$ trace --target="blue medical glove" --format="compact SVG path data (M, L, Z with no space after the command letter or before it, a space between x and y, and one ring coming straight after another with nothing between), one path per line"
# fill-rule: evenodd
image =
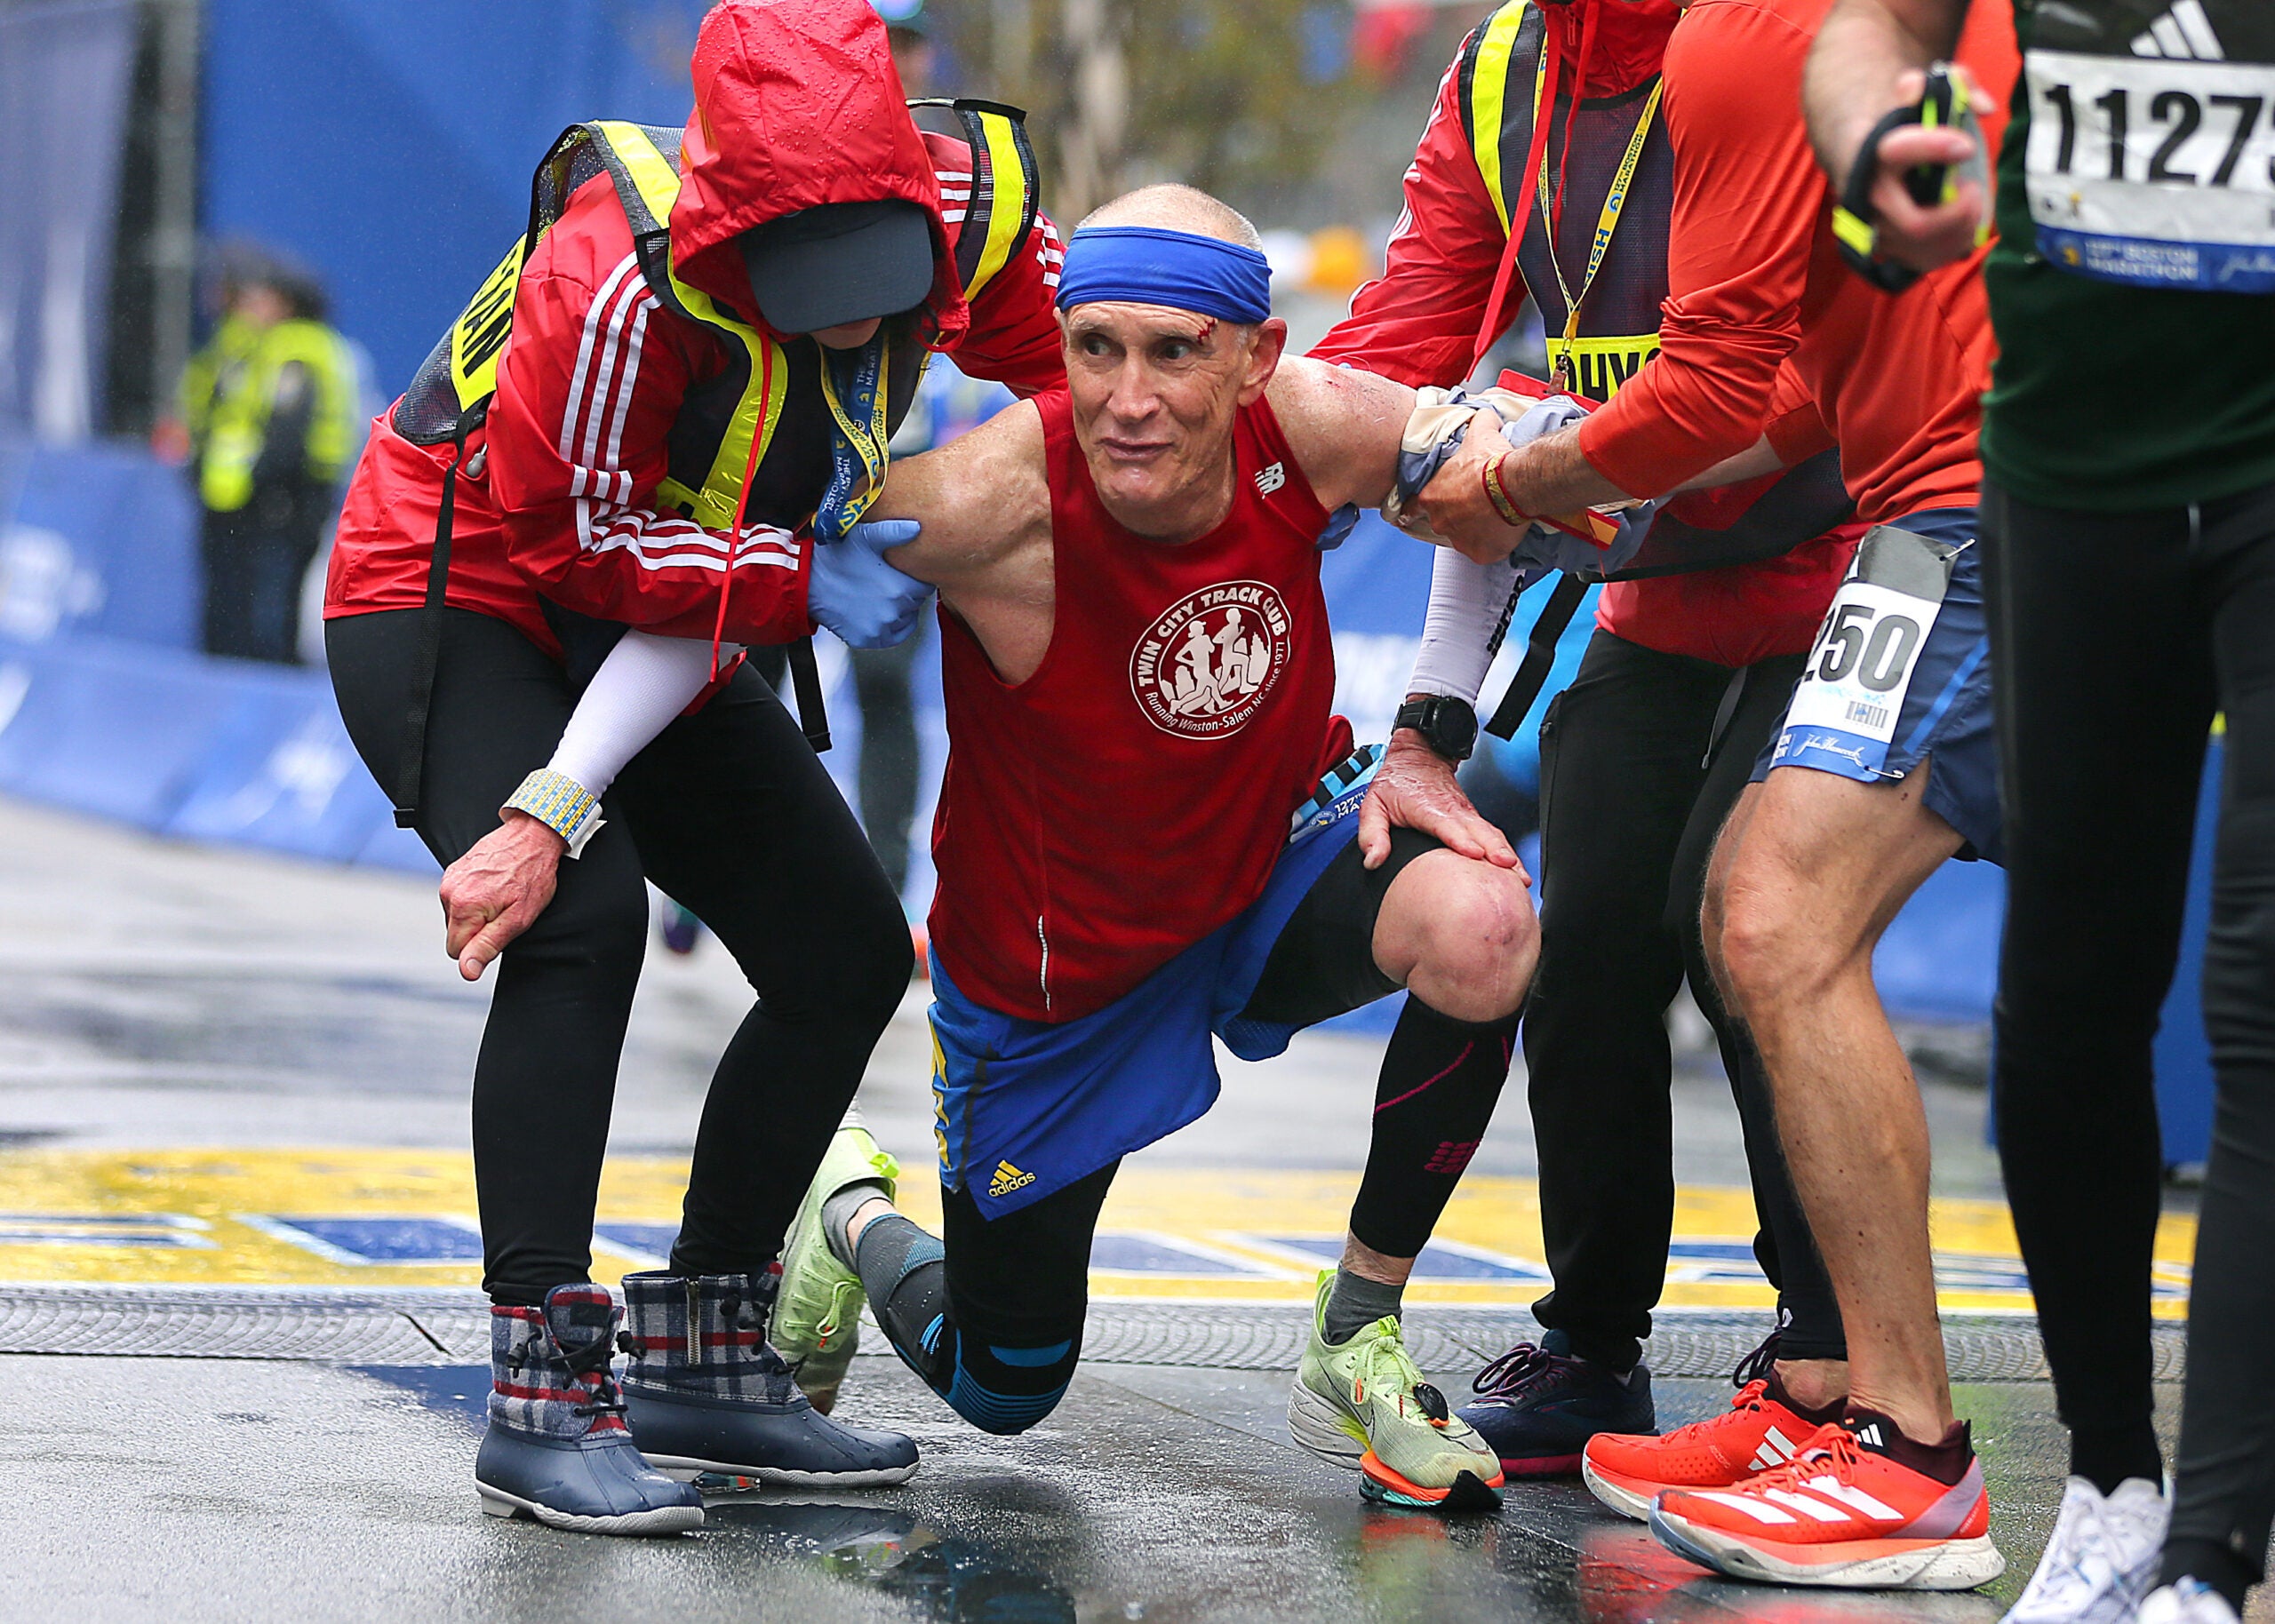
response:
M921 532L921 523L913 520L881 520L855 523L842 541L829 545L816 540L809 585L809 607L813 618L854 649L880 649L897 645L915 632L933 591L883 561L882 552L914 541Z

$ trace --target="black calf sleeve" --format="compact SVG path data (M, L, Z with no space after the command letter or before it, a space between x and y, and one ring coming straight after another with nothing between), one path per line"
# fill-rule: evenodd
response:
M1477 1025L1451 1020L1409 994L1386 1051L1378 1085L1369 1156L1351 1219L1352 1232L1361 1244L1392 1257L1412 1257L1422 1250L1485 1132L1510 1068L1518 1016Z
M906 1218L896 1214L878 1217L864 1228L856 1248L856 1270L879 1324L901 1357L937 1389L935 1354L946 1310L946 1272L942 1243Z

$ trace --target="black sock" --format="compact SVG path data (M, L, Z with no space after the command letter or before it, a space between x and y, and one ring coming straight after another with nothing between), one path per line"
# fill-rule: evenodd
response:
M2184 1577L2192 1577L2219 1593L2240 1616L2247 1590L2263 1578L2254 1564L2223 1542L2175 1536L2168 1540L2165 1547L2160 1584L2169 1585Z
M1398 1318L1401 1313L1403 1286L1383 1283L1356 1274L1346 1268L1337 1268L1324 1310L1322 1333L1327 1342L1338 1345L1350 1340L1358 1332L1385 1317Z
M1418 1255L1484 1134L1509 1071L1518 1017L1479 1024L1453 1021L1409 994L1385 1055L1378 1083L1369 1159L1352 1215L1352 1232L1363 1245L1393 1258Z
M2144 1415L2135 1423L2115 1427L2072 1428L2070 1472L2088 1481L2105 1497L2127 1479L2135 1477L2161 1484L2164 1468L2160 1450L2150 1419Z

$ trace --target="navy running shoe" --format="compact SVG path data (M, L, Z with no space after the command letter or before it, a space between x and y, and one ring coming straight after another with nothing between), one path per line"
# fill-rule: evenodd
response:
M1602 1365L1571 1355L1563 1332L1550 1331L1541 1345L1521 1343L1484 1367L1473 1384L1480 1397L1457 1413L1497 1454L1506 1477L1577 1475L1588 1439L1600 1433L1647 1434L1656 1432L1648 1368L1640 1363L1624 1378Z

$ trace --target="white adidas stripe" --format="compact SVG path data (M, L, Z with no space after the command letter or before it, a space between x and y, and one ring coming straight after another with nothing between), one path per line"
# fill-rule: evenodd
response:
M2173 6L2131 42L2131 51L2137 56L2211 61L2226 60L2223 49L2199 0L2176 0Z
M1812 1493L1880 1519L1898 1522L1904 1520L1899 1512L1863 1490L1827 1475L1809 1480L1801 1486Z
M1848 1520L1847 1513L1808 1496L1780 1489L1769 1489L1763 1493L1764 1498L1799 1510L1814 1520L1829 1524L1843 1523Z
M1726 1506L1747 1515L1766 1524L1792 1524L1800 1520L1790 1514L1766 1504L1755 1498L1712 1491L1696 1493L1696 1497Z

